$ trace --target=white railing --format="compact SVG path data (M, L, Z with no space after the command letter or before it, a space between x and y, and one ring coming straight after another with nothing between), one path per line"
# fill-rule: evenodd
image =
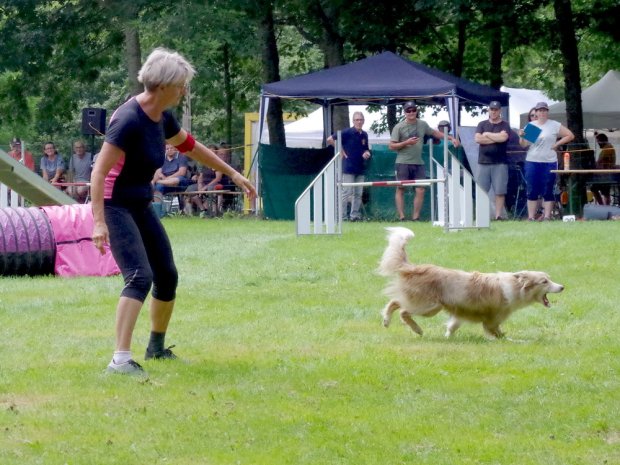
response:
M490 226L490 202L488 194L477 185L473 177L464 167L457 158L445 149L444 158L451 168L447 169L433 158L431 149L431 179L419 181L419 185L431 186L431 215L433 223L444 227L445 232L470 228L485 228ZM295 214L296 230L298 235L317 234L341 234L342 218L342 184L340 146L338 144L336 155L304 191L295 203ZM399 185L399 182L374 182L370 181L362 184L368 186L382 186Z
M431 156L431 173L435 173L436 178L446 178L445 186L438 183L434 188L432 199L432 204L436 204L437 216L434 209L432 219L435 224L442 226L447 230L457 230L467 228L485 228L490 226L490 202L488 194L478 186L473 177L469 172L460 162L457 157L448 152L448 156L444 156L444 160L448 160L450 164L450 169L446 171L445 167L439 163ZM447 227L444 220L446 211L448 212L448 222Z
M9 208L7 207L15 208L24 206L24 201L23 197L13 190L9 189L6 185L0 183L0 208Z
M341 204L341 159L339 147L336 154L299 197L295 203L295 218L297 235L318 234L341 234L342 219Z

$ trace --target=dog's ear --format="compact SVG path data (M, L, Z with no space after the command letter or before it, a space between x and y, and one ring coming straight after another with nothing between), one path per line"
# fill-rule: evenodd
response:
M542 273L537 272L525 271L521 271L513 274L516 279L518 283L523 289L527 289L533 287L537 285L543 285L550 281L547 275Z
M513 273L513 275L517 282L520 287L524 289L532 285L532 280L530 275L529 272L525 271L521 271L519 272Z

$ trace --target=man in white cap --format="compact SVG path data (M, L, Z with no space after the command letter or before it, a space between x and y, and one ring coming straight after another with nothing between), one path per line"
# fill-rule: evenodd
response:
M489 192L492 186L495 196L495 219L502 221L508 182L508 173L507 144L511 130L510 125L502 119L500 101L491 101L488 106L489 118L479 123L476 129L475 140L480 146L479 150L477 182L484 191Z

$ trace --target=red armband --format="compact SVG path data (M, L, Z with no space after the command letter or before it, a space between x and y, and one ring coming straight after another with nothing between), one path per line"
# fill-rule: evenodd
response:
M185 141L184 142L180 144L175 146L179 152L184 153L192 151L195 145L195 140L191 134L187 132L187 137Z

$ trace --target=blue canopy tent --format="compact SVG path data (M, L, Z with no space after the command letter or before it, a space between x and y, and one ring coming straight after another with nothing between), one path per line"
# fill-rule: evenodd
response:
M408 100L414 100L420 104L445 105L448 109L453 130L458 126L459 105L466 104L485 106L492 100L498 100L504 107L508 107L509 94L484 85L479 84L406 59L391 52L385 52L355 62L264 85L261 96L261 127L268 99L274 97L305 100L322 105L325 109L332 105L353 103L375 105L385 105L398 104ZM324 122L328 134L330 112L325 111Z
M262 135L266 111L270 98L297 99L309 101L323 106L324 140L331 131L331 106L351 103L373 105L396 105L408 100L415 100L418 104L435 105L444 105L448 108L453 134L458 126L460 105L466 104L483 106L496 99L508 110L509 94L484 85L478 84L403 58L391 52L385 52L352 63L307 74L281 81L262 85L259 119L259 135ZM307 184L292 186L292 179L296 173L292 168L285 174L286 164L294 166L299 154L288 156L284 151L270 157L281 157L279 168L270 167L270 179L264 176L259 185L266 215L275 218L290 218L293 214L294 200ZM313 168L317 174L324 165L323 158L317 157L322 161ZM261 145L262 150L274 151L277 147ZM287 198L287 203L280 208L275 205ZM291 185L284 187L286 180L291 181ZM259 166L264 157L259 157Z

